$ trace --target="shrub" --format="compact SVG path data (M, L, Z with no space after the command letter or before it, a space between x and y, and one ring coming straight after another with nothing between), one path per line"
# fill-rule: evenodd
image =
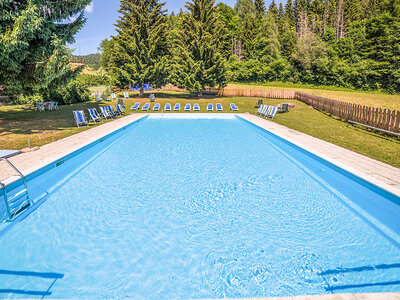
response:
M69 104L76 103L85 102L90 100L90 92L85 84L77 80L72 80L67 86L60 88L57 90L48 91L50 92L44 96L45 101L55 101L61 104Z

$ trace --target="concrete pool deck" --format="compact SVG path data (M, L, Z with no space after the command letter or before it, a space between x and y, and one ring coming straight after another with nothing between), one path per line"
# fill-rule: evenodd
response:
M25 175L32 173L51 163L59 160L69 154L93 142L114 132L119 129L124 127L148 115L146 114L137 113L114 120L68 137L43 146L39 150L20 154L8 159L12 163ZM7 167L5 162L0 162L0 180L13 176L15 173L11 168Z
M247 299L249 300L400 300L400 293L372 293L368 294L339 294L327 295L305 296L281 297L265 298Z

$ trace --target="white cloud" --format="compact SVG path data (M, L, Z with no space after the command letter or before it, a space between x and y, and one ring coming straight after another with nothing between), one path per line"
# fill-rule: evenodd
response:
M85 11L88 13L92 13L94 9L94 4L92 1L90 4L85 7Z

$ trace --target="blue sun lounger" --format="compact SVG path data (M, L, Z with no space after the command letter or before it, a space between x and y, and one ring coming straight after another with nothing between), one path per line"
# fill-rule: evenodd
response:
M263 111L266 105L261 105L257 111L256 113L257 115L261 115L261 114Z
M273 119L274 119L277 113L278 109L279 108L275 106L273 107L269 110L269 112L266 116L266 118Z
M90 108L92 109L88 109L89 114L91 119L94 123L97 123L97 121L104 121L101 119L103 118L99 116L97 110L94 108Z
M106 106L106 108L111 116L116 117L119 115L119 112L114 111L114 110L111 105L107 105L109 106Z
M110 115L108 111L105 107L101 106L99 107L102 114L105 120L106 119L113 118L112 115Z
M191 111L191 104L186 104L184 110L187 111Z
M131 107L131 110L138 110L140 106L140 103L136 102L138 103L133 104L135 105Z
M117 110L120 115L124 115L125 113L125 112L121 104L116 104L116 108Z
M238 111L238 107L233 103L231 103L230 106L231 111Z
M130 98L128 92L124 92L124 99L129 99Z
M197 104L194 104L193 109L195 111L200 111L200 107L199 104L195 103Z
M216 111L223 111L223 107L222 107L221 103L217 103L216 106Z
M73 113L76 125L79 127L82 125L84 125L88 126L88 121L86 119L85 115L83 111L73 111Z
M153 110L154 111L159 111L160 109L160 104L158 103L154 105Z
M270 106L269 105L265 105L261 113L260 112L260 116L266 116L270 108Z
M111 96L112 101L113 100L117 100L117 97L115 93L112 93Z
M148 111L150 108L150 104L149 103L145 103L145 104L142 108L143 111Z
M207 111L213 111L213 104L208 104L207 107Z
M171 104L170 103L166 103L165 106L165 111L171 111Z
M181 107L180 103L176 103L174 107L174 111L180 111Z

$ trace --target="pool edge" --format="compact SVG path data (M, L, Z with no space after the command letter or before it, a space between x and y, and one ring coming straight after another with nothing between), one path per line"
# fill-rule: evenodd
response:
M293 132L295 132L303 137L305 136L313 139L316 139L322 142L342 149L346 151L350 151L353 155L357 155L361 159L375 160L373 159L336 145L311 136L272 122L250 114L237 114L236 116L240 119L264 130L278 138L283 140L287 143L289 143L298 148L336 167L341 170L343 175L347 175L349 174L370 185L390 195L400 199L400 189L396 188L385 182L356 168L334 158L300 142L289 136L282 136L282 134L275 132L273 129L264 127L270 123L286 128ZM256 118L258 122L254 122L252 118ZM258 124L261 120L264 124ZM397 169L395 167L388 165L389 167ZM385 164L378 161L381 164Z

